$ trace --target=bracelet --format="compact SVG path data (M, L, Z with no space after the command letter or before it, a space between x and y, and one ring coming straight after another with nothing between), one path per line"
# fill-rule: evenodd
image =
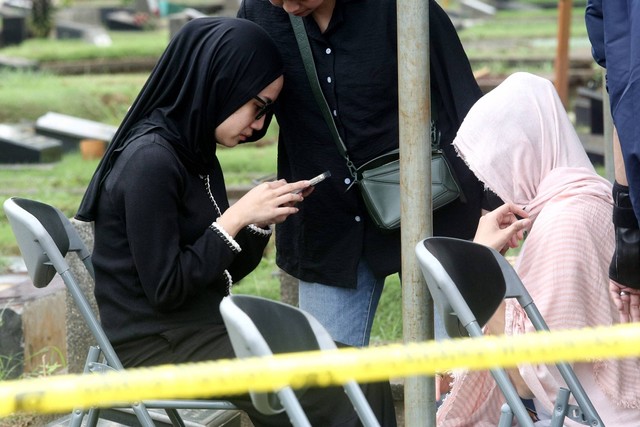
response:
M214 221L209 227L223 240L232 251L233 253L237 254L241 252L241 248L237 242L227 233L221 225Z
M272 231L271 227L265 229L257 226L254 224L249 224L247 227L249 231L253 234L254 234L267 237L271 235Z

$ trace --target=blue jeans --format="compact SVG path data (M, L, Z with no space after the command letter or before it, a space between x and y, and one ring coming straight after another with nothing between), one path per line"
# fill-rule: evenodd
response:
M311 314L325 327L334 340L351 346L358 347L368 346L374 318L383 289L385 277L375 277L365 261L361 260L358 265L357 274L357 289L336 287L299 280L299 307ZM434 318L434 334L436 340L448 339L439 311L436 306Z
M365 261L361 260L358 265L357 274L357 289L336 287L315 283L299 281L299 307L311 314L325 327L335 341L352 346L361 347L368 345L374 317L384 285L385 277L376 277L372 272Z

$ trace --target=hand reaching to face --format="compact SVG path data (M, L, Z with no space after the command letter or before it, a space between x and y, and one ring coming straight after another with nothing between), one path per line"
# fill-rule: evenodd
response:
M451 388L451 384L453 380L452 376L450 372L446 372L444 373L440 373L436 374L435 378L436 382L435 389L435 400L438 401L445 395L450 392Z
M640 289L630 288L611 280L609 286L610 295L619 312L620 323L640 322Z
M476 234L473 241L493 248L502 253L508 249L517 247L519 243L524 237L524 232L530 228L532 222L528 218L528 213L512 203L505 203L505 204L490 212L484 215L480 218ZM518 220L517 215L524 219Z
M295 205L303 200L305 195L311 192L303 191L296 193L296 191L305 189L309 187L309 181L305 180L292 183L287 183L284 179L260 184L249 191L228 209L223 214L217 221L231 236L235 236L240 229L250 224L262 226L283 222L289 215L297 213L298 209Z

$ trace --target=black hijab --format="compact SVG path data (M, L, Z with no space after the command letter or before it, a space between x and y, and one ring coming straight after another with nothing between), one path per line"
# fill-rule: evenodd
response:
M160 135L172 145L185 167L193 174L207 174L217 167L215 133L215 128L239 108L250 100L283 73L283 65L277 49L265 30L250 21L234 18L207 18L190 20L173 38L160 58L117 131L88 186L76 216L81 221L94 221L102 184L109 173L120 152L140 136L152 131ZM264 122L269 124L270 117Z

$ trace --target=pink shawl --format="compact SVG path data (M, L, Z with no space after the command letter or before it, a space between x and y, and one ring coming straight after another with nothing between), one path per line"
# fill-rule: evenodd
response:
M533 225L516 262L516 269L551 330L579 328L617 323L617 310L608 296L608 265L614 249L614 238L611 217L612 204L610 183L596 174L553 86L548 80L526 73L516 73L478 101L467 115L453 143L459 154L479 179L503 200L525 207L533 220ZM594 360L589 363L574 364L574 369L607 427L640 427L640 359L622 359L618 360ZM451 392L438 412L438 426L496 426L504 399L489 372L469 372L464 370L456 373ZM557 389L563 382L556 368L543 365L523 365L518 368L523 378L536 397L538 404L551 413ZM505 333L510 336L535 330L518 303L507 301ZM579 425L567 420L566 425Z

